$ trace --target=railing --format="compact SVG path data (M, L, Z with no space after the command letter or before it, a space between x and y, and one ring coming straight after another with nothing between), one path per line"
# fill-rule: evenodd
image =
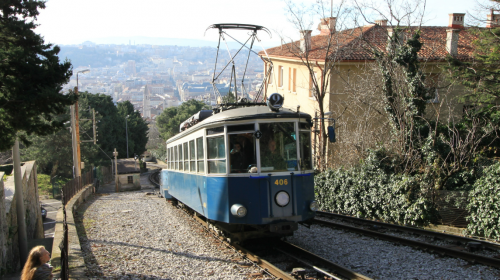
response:
M69 248L68 233L68 228L66 216L66 209L65 207L66 203L63 203L63 237L62 241L59 246L59 247L61 251L61 266L60 279L63 280L68 280L69 278L69 264L68 259L69 255L68 252ZM62 195L61 193L62 198L63 202L66 198L65 193L63 189Z
M75 195L87 185L90 184L94 183L94 172L95 171L91 170L79 177L77 177L68 182L62 187L62 191L64 195L62 198L62 201L65 206L71 199Z

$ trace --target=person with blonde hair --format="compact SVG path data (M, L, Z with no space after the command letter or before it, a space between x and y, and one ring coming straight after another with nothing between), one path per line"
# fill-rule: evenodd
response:
M21 280L53 280L53 275L52 273L53 267L48 264L48 262L50 259L50 253L42 246L35 246L30 252L27 260L21 274Z

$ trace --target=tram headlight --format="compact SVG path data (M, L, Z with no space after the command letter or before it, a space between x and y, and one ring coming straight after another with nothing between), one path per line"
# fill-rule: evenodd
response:
M239 204L233 204L231 208L231 213L235 216L240 217L240 218L245 216L247 214L247 210L243 205Z
M316 201L312 201L310 204L310 210L313 211L317 211L318 209L318 205Z
M283 207L287 205L288 205L289 201L290 201L290 197L288 193L284 191L281 191L277 193L275 197L275 201L279 206Z

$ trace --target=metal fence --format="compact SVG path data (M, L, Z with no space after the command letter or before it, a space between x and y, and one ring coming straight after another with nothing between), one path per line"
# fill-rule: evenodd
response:
M69 270L68 255L69 257L68 251L69 247L68 234L68 227L66 217L66 211L65 204L67 203L63 203L63 237L62 241L59 246L59 247L61 251L61 267L60 278L61 280L65 280L69 279ZM65 201L66 197L64 191L62 191L61 196L62 196L62 200Z
M77 177L68 182L62 187L62 191L64 195L62 199L63 204L66 205L71 199L75 195L87 185L90 184L94 183L94 169L83 174L79 177Z
M436 191L435 201L436 205L440 218L440 224L456 227L463 228L467 228L468 222L466 219L469 214L466 209L466 205L468 201L468 192L464 191L448 191L442 190L440 191Z

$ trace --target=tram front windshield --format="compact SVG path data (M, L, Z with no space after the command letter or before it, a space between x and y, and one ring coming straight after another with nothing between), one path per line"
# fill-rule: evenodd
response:
M260 131L262 132L262 136L260 140L260 148L261 170L263 172L267 172L271 171L275 172L284 171L298 171L297 160L297 153L295 125L291 122L282 122L278 123L260 123Z

